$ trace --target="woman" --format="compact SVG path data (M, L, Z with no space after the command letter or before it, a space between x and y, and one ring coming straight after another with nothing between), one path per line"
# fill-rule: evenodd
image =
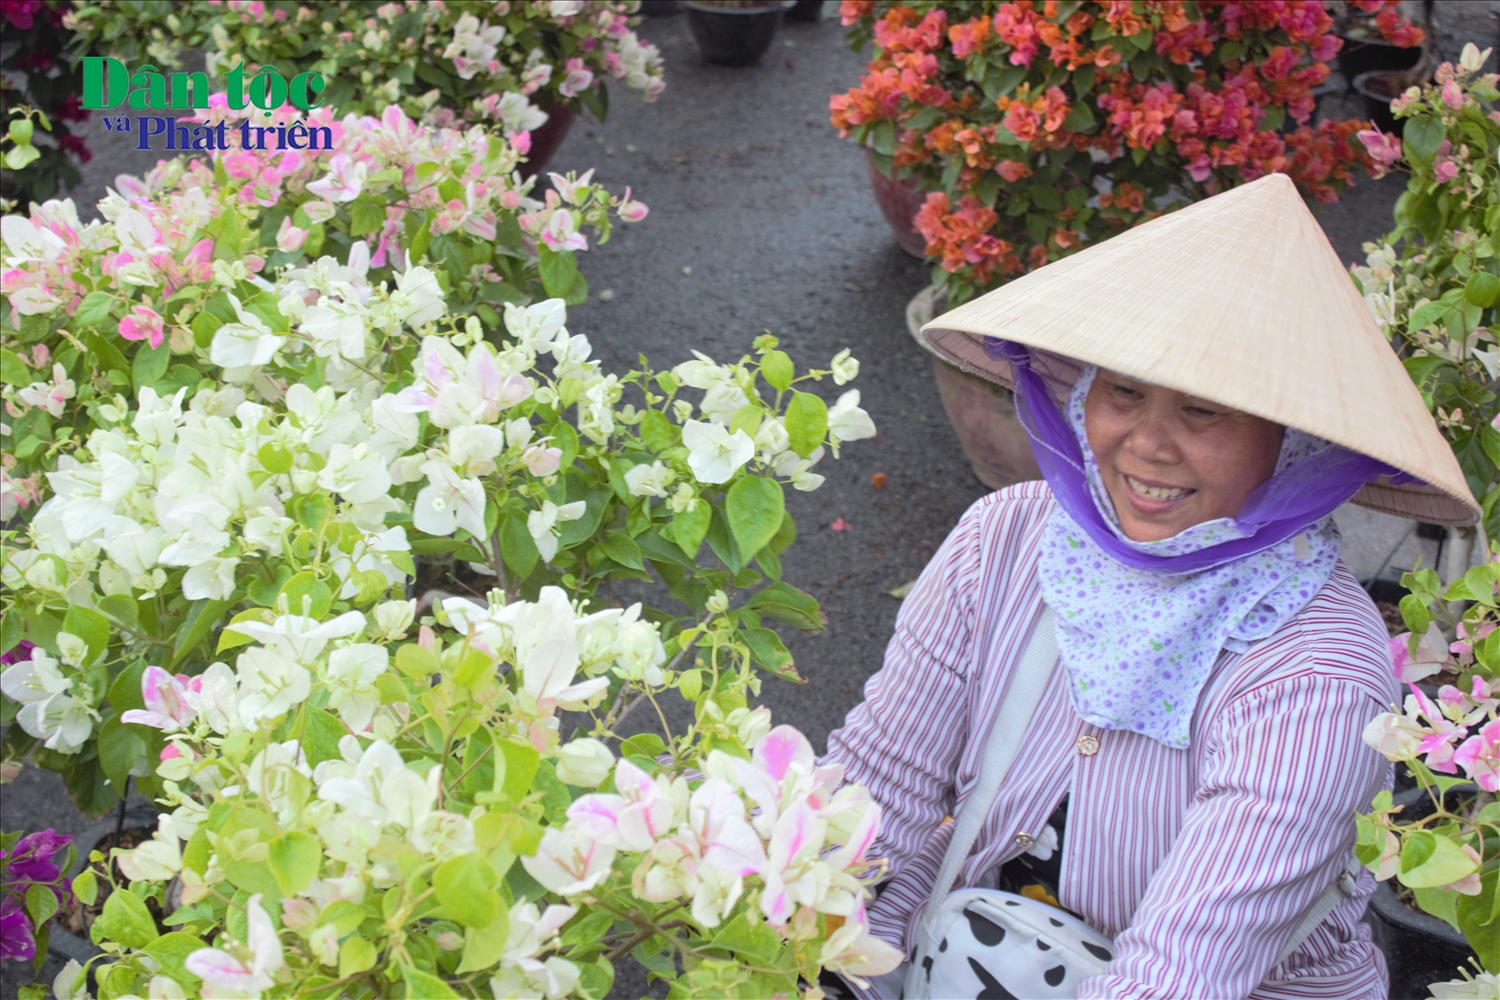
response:
M1169 215L1025 277L942 316L923 331L938 352L1003 384L1011 384L1047 482L1023 483L985 498L969 509L906 599L882 669L867 682L865 700L829 738L829 755L883 805L881 843L891 872L868 916L874 933L906 950L959 809L976 778L981 747L1044 602L1054 610L1060 660L957 886L992 885L1047 852L1049 818L1067 801L1060 869L1046 891L1116 944L1106 971L1079 984L1078 998L1385 998L1385 963L1360 920L1374 881L1363 871L1354 890L1284 962L1274 961L1315 901L1351 861L1355 815L1390 778L1390 767L1359 738L1366 723L1397 698L1381 617L1341 561L1332 510L1348 500L1422 520L1473 524L1479 510L1423 403L1290 181L1276 174Z

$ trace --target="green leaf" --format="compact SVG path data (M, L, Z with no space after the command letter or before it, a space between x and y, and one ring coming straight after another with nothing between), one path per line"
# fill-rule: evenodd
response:
M500 907L496 919L484 927L469 927L465 934L465 943L460 963L454 973L459 974L486 969L498 962L505 948L509 932L508 912Z
M407 997L411 1000L459 1000L460 995L450 988L442 979L409 966L401 966L400 971L407 988Z
M579 271L572 251L554 251L542 243L538 246L539 260L539 273L547 296L561 298L569 305L578 305L586 300L588 287L586 281Z
M31 918L33 927L38 928L47 922L58 910L57 897L49 886L33 882L26 891L25 902L26 909Z
M112 595L101 598L98 602L99 609L107 616L115 622L124 627L133 629L137 626L139 618L136 600L129 596L123 595Z
M217 653L256 641L247 634L235 630L232 626L243 621L250 621L268 623L274 619L274 613L265 608L251 608L234 615L221 631L215 651Z
M1404 155L1415 164L1424 165L1432 162L1447 137L1445 128L1440 120L1429 115L1419 114L1406 120L1402 134L1402 147Z
M607 535L602 544L605 554L616 563L635 569L644 569L639 547L624 529L614 529Z
M509 511L504 517L501 526L500 535L501 555L506 566L519 578L523 580L530 576L539 558L539 553L527 527L525 514L515 511Z
M378 953L373 943L362 937L355 935L344 940L340 948L339 959L339 977L344 978L365 971L373 967L378 957Z
M322 853L319 840L310 834L299 831L291 831L271 840L268 849L267 861L274 876L284 895L291 896L301 892L316 876L321 867Z
M678 445L681 440L681 429L672 423L662 412L654 410L645 410L639 429L644 443L654 452L662 452Z
M682 551L690 559L695 559L699 548L709 529L712 516L712 506L705 500L699 499L691 509L682 511L674 515L671 525L672 536Z
M91 868L87 868L72 880L71 887L73 892L85 906L92 906L97 899L98 887L97 873Z
M88 665L94 664L107 650L111 633L110 621L98 611L77 605L70 605L64 619L61 631L74 635L85 642L88 649Z
M355 238L379 231L385 219L385 210L383 205L369 198L361 196L350 205L350 226L349 235Z
M789 356L780 350L773 350L766 353L761 359L761 374L771 386L779 391L784 391L789 388L795 376L795 368Z
M105 291L96 291L88 294L79 306L73 318L74 329L81 329L97 325L109 316L115 301L114 296Z
M1489 308L1500 294L1500 279L1488 271L1476 270L1469 278L1465 285L1464 292L1465 299L1472 305L1484 308Z
M174 650L171 665L175 666L188 656L209 634L224 612L236 603L235 599L213 600L204 598L193 602L182 624Z
M1481 893L1472 896L1449 893L1458 896L1454 910L1457 925L1487 971L1500 968L1500 920L1497 916L1497 909L1500 905L1500 869L1492 869L1481 874Z
M772 673L784 679L800 683L804 681L795 669L792 656L786 649L779 636L773 631L763 628L743 628L739 634L749 648L753 660Z
M99 727L96 738L100 765L116 792L122 794L133 766L145 756L146 742L128 725L122 723L117 715L111 715Z
M1064 130L1072 132L1088 132L1096 126L1097 122L1087 101L1081 101L1074 102L1065 118L1062 126Z
M500 879L487 861L473 852L447 860L434 871L432 884L438 900L450 917L466 927L487 927L494 923L502 911L498 894L494 888Z
M1416 831L1407 835L1401 856L1400 882L1412 888L1433 888L1450 884L1474 872L1478 867L1453 839L1425 831Z
M736 481L727 493L725 509L729 527L741 554L748 561L768 543L780 527L785 507L782 485L768 478L747 475Z
M394 659L395 666L402 673L416 680L423 680L441 672L441 662L434 652L416 643L405 643L397 649Z
M199 979L185 969L185 959L194 952L207 946L197 935L175 930L161 936L145 949L145 953L157 962L163 972L191 991L197 990Z
M0 350L0 380L6 384L15 387L24 387L33 381L31 370L27 364L14 352L7 350Z
M305 615L319 621L330 612L334 598L331 588L310 571L303 571L292 576L283 586L278 595L278 603L285 597L287 612L294 615Z
M745 606L761 615L783 621L803 631L811 632L821 630L826 623L819 603L814 597L784 582L776 582L751 596Z
M540 754L532 746L504 738L497 731L493 734L499 757L505 766L496 768L495 791L518 803L532 791L532 784L540 763Z
M132 363L132 382L137 390L149 386L154 387L166 373L171 363L171 349L165 341L159 347L153 348L144 344L138 348Z
M1451 890L1420 888L1412 890L1415 900L1424 911L1445 921L1461 932L1456 911L1456 904L1461 895Z
M115 889L106 900L101 914L91 930L91 936L96 944L107 939L129 948L144 948L151 944L159 937L155 922L145 904L140 898L127 890Z
M262 467L265 471L277 474L289 473L293 469L294 455L290 450L275 442L268 442L259 449L257 457Z
M823 443L827 433L827 405L819 396L799 391L795 393L785 412L785 425L788 435L790 447L802 458L806 458Z
M775 932L766 924L759 921L752 922L741 912L715 935L712 942L713 947L733 951L744 963L765 966L776 964L783 947Z

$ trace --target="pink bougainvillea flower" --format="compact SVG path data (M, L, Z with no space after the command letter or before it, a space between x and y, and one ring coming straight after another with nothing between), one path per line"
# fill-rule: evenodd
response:
M118 331L122 338L133 341L147 340L153 349L160 347L164 339L163 318L148 306L138 305L132 309L130 314L120 320Z
M571 212L563 208L559 208L552 213L540 235L544 243L555 252L574 250L588 250L587 238L577 231Z
M1417 681L1440 671L1449 659L1446 639L1434 623L1418 643L1414 655L1410 648L1411 633L1404 633L1388 640L1388 647L1392 662L1393 673L1402 684Z
M1450 160L1444 160L1434 165L1434 177L1437 182L1442 183L1447 183L1457 178L1458 174L1457 164Z
M129 710L121 715L121 722L146 725L169 732L184 728L196 717L198 686L196 679L183 675L173 676L159 666L148 666L142 674L142 694L146 710Z
M1475 735L1464 741L1453 754L1453 761L1464 768L1470 778L1483 789L1490 792L1500 791L1500 719L1488 723Z
M645 203L631 198L631 188L627 187L626 192L618 208L619 217L626 222L638 222L646 218L649 210Z
M1462 89L1456 80L1450 79L1442 85L1441 96L1443 102L1453 109L1462 109L1464 102L1464 95Z
M1365 147L1372 157L1383 166L1388 167L1400 159L1402 154L1401 141L1398 136L1382 132L1377 129L1366 129L1356 133L1356 137Z
M594 79L592 71L585 66L582 57L573 57L565 61L565 78L558 86L558 91L565 97L573 97L592 86Z
M308 230L302 229L292 225L291 218L287 217L283 219L277 234L277 248L284 252L295 252L301 249L308 235Z

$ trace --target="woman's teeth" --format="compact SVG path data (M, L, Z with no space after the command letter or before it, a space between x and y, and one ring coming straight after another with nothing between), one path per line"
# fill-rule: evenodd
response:
M1132 491L1143 498L1155 501L1172 501L1185 498L1193 493L1192 489L1180 488L1156 487L1146 485L1128 475L1122 476Z

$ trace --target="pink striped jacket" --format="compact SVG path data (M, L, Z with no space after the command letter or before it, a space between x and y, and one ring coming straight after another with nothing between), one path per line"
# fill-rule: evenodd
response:
M1081 983L1078 998L1385 998L1385 962L1360 919L1374 884L1370 873L1298 950L1275 968L1272 964L1317 896L1336 879L1351 855L1355 815L1390 778L1390 766L1360 740L1362 728L1399 695L1386 655L1386 632L1372 603L1342 563L1312 602L1280 630L1242 655L1223 653L1197 702L1190 748L1177 751L1141 735L1089 726L1073 713L1062 667L1057 670L957 886L982 885L984 874L1021 852L1017 836L1037 833L1065 793L1071 794L1059 901L1117 943L1106 973ZM1035 570L1041 533L1056 504L1044 482L1014 485L972 505L905 599L882 669L865 684L865 699L829 738L827 760L842 762L849 779L865 783L884 810L877 852L890 858L892 877L869 912L874 933L904 947L935 877L952 825L943 823L975 785L982 745L1042 604Z

